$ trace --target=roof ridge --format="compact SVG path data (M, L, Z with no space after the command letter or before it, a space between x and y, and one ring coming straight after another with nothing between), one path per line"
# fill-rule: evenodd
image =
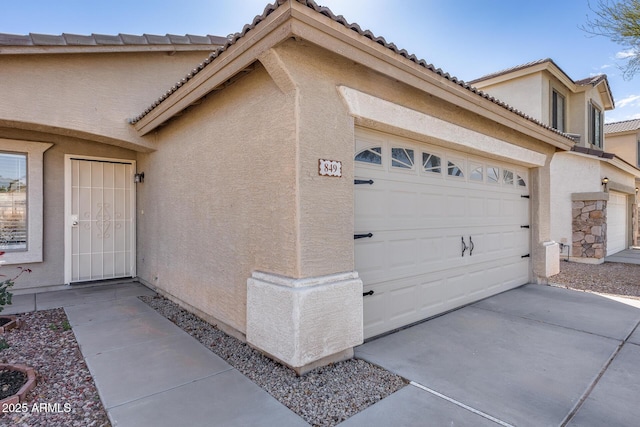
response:
M474 83L486 80L502 75L512 72L531 67L535 65L543 64L548 62L553 64L559 68L551 58L547 57L510 67L494 72L485 75L469 81L469 84L474 84Z

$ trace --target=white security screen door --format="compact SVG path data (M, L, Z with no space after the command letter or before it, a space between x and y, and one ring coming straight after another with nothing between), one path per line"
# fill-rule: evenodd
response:
M67 278L67 282L76 282L135 276L135 198L133 176L135 168L133 163L88 159L68 158L67 175L70 181L67 196Z

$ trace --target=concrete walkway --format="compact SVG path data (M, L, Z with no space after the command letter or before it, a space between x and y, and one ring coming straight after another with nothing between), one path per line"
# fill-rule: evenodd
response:
M630 248L632 249L627 249L616 253L610 256L605 257L605 262L614 262L634 264L640 265L640 249Z
M65 311L113 426L155 426L308 426L303 420L185 332L138 299L137 295L154 295L152 291L136 283L117 285L105 285L31 295L17 295L11 311L18 312L64 307Z

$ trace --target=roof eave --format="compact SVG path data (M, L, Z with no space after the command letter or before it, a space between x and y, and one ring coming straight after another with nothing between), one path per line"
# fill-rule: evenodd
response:
M215 60L187 81L167 98L134 124L135 129L140 135L144 135L152 131L236 75L256 61L260 54L285 40L293 35L289 18L291 14L291 9L284 7L279 7L271 13L261 23L219 55Z
M119 53L150 52L165 52L212 51L219 46L213 45L187 44L183 45L174 44L156 45L142 45L102 45L80 46L0 46L0 55L13 55L66 54Z

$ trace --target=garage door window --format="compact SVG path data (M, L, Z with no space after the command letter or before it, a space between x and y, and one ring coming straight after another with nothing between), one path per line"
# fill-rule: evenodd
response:
M517 175L517 185L522 187L526 187L526 184L523 178L519 175Z
M424 152L422 153L423 163L423 168L425 172L436 173L441 173L441 158L435 155L428 153Z
M490 183L499 183L500 179L499 168L495 167L488 167L487 170L487 182Z
M503 181L505 185L514 185L514 174L513 172L508 170L504 170L503 173Z
M357 161L365 163L381 165L381 147L373 147L364 150L355 155L355 161Z
M464 175L461 167L451 161L448 161L448 176L464 177Z
M471 166L472 171L469 178L473 181L477 181L482 182L484 179L483 167L482 166L478 166L474 168L475 167Z
M392 166L395 167L405 169L413 169L414 163L414 150L402 148L392 148Z

